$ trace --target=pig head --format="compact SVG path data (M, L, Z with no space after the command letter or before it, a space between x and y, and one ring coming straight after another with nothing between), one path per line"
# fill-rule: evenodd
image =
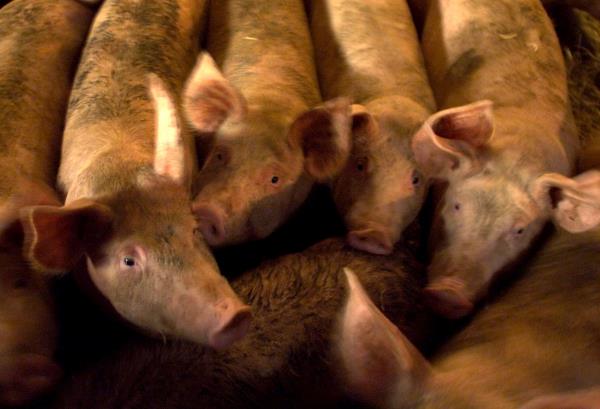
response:
M582 232L600 224L600 172L592 170L572 178L556 173L537 171L535 161L517 160L511 163L496 161L498 153L491 148L489 142L494 132L492 103L488 100L475 103L438 112L425 123L413 141L413 148L417 162L427 175L448 183L442 199L438 202L434 217L430 241L431 261L428 272L429 284L425 290L433 308L449 318L459 318L469 313L475 304L486 292L490 282L499 272L528 248L549 218L570 232Z
M415 104L413 109L401 113L399 107L406 104L394 104L394 101L387 98L370 103L368 107L356 104L352 106L352 151L347 164L332 184L334 200L340 213L344 217L348 230L347 240L353 247L376 254L390 254L405 228L414 220L421 208L427 189L427 179L417 168L410 145L412 135L423 122L420 118L426 118L424 108Z
M90 277L99 290L122 316L146 330L166 335L181 337L217 348L224 348L244 335L249 325L250 309L240 301L218 270L216 263L198 230L190 206L188 186L191 172L174 102L159 77L150 75L150 91L156 114L156 146L153 166L132 171L130 176L115 172L114 184L123 183L122 188L99 197L77 199L63 206L37 206L24 209L22 216L25 232L25 250L28 258L38 270L57 273L73 269L84 258ZM106 164L105 169L111 170L111 164Z
M247 102L243 96L222 74L209 54L203 52L186 86L183 104L192 126L210 140L211 148L194 185L197 192L193 202L193 208L201 230L210 246L223 246L266 237L287 219L305 200L314 181L324 181L338 172L346 161L350 150L349 122L350 114L349 103L344 99L333 100L293 118L288 112L288 107L280 106L265 107Z

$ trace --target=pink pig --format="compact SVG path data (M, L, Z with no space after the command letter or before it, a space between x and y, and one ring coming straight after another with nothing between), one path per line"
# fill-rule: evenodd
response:
M418 168L410 146L411 138L436 107L429 85L418 40L406 1L314 0L311 4L311 25L321 88L324 99L342 96L351 97L355 103L352 108L352 151L348 163L332 184L335 203L343 216L348 230L347 241L354 247L377 254L389 254L405 228L416 218L425 198L428 181Z
M176 100L168 89L181 87L197 55L197 39L202 27L205 2L194 0L166 0L159 2L139 2L135 0L105 0L97 16L80 62L69 104L58 183L66 196L65 206L38 206L27 208L22 217L25 228L28 259L40 270L55 273L69 271L84 264L93 282L121 316L147 331L182 338L217 348L224 348L245 335L250 323L250 308L239 299L219 272L217 264L198 231L191 209L190 187L195 165L192 138L180 124Z
M590 171L573 178L567 176L573 171L578 142L568 100L565 67L555 32L539 0L482 0L476 4L469 0L445 1L430 1L423 34L423 48L432 86L440 106L446 109L430 117L412 142L415 158L427 176L446 182L447 187L437 206L430 240L432 257L429 269L429 284L425 291L435 309L447 317L456 318L466 315L486 293L491 281L527 250L549 218L569 231L586 231L600 223L600 172Z
M313 60L313 52L302 0L223 0L211 3L207 49L221 66L221 70L206 52L200 59L185 89L184 104L189 119L195 128L212 141L210 151L195 183L196 196L193 205L202 233L211 246L222 246L266 237L281 224L303 203L315 181L324 181L336 174L345 163L350 150L349 131L350 104L341 98L312 109L320 101Z
M47 277L37 273L22 256L23 236L19 213L24 207L34 205L55 205L59 202L53 189L58 165L63 123L73 74L93 16L93 11L73 0L15 0L0 10L0 114L0 237L0 407L24 405L52 389L60 378L61 372L53 357L57 343L58 329Z

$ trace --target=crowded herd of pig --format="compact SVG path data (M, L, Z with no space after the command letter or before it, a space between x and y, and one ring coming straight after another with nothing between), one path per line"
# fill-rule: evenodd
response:
M0 2L0 408L135 409L165 408L600 409L600 155L585 153L594 134L582 137L569 80L572 51L558 41L557 28L570 16L582 16L600 32L600 0L14 0ZM600 110L600 71L598 67L593 104ZM600 142L600 114L589 120L597 125Z

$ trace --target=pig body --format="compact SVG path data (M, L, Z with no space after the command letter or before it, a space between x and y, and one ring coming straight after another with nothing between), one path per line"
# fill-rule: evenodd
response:
M162 2L144 1L105 1L98 12L77 72L69 104L58 183L67 198L63 207L32 207L23 215L29 258L38 269L53 272L68 271L83 262L94 284L124 318L151 332L182 337L218 348L224 347L243 335L248 325L249 309L242 304L218 271L215 261L197 230L190 206L190 184L195 165L192 140L181 126L172 90L179 90L196 58L198 40L205 10L205 1L170 0Z
M523 404L527 408L595 408L600 402L598 391L600 387L600 353L597 340L600 335L600 291L599 268L600 233L597 229L577 235L563 232L554 234L524 268L523 275L516 283L484 310L480 311L470 323L436 353L430 365L416 352L405 338L378 314L367 314L352 324L352 317L347 314L347 327L356 330L347 332L346 339L355 340L354 349L346 347L345 353L350 357L362 356L363 360L349 361L349 377L353 387L369 402L381 408L415 408L498 409L520 408ZM378 321L384 330L377 336L369 336L370 326L360 327L366 318L372 323ZM370 383L380 386L379 401L368 393ZM363 375L355 369L364 369L375 362ZM358 303L364 312L367 303Z
M347 225L349 243L354 247L379 254L389 253L405 228L417 216L425 197L427 182L417 169L410 145L412 136L435 109L433 95L429 86L418 40L406 1L385 1L369 2L328 0L311 2L311 24L321 91L324 99L346 96L353 100L352 150L350 159L341 173L333 183L334 200Z
M118 408L133 407L156 408L199 408L329 407L341 397L341 391L336 381L331 339L346 292L342 267L350 265L364 281L369 291L389 317L406 329L413 328L416 307L415 302L421 282L420 268L408 252L401 249L386 259L347 248L342 239L326 240L303 252L273 260L232 280L232 287L253 307L254 317L252 327L247 336L226 351L215 352L187 343L138 342L129 345L113 356L75 376L63 392L59 407L79 408L88 407Z
M591 172L572 178L566 177L573 172L578 143L568 100L565 68L558 42L551 23L537 0L465 2L429 2L422 43L432 87L440 108L448 108L429 118L413 141L413 150L420 166L428 176L446 181L446 187L435 212L431 237L432 260L429 269L430 284L426 291L434 308L450 318L460 317L471 311L474 303L484 296L491 281L529 247L549 218L570 231L584 231L598 224L598 213L600 174Z
M16 0L0 10L0 124L0 226L0 406L22 405L50 389L59 378L60 370L53 360L56 345L57 325L47 280L34 272L22 256L22 232L19 221L19 211L24 206L40 204L54 204L58 202L53 188L56 176L64 116L73 74L94 12L75 1L67 0Z
M246 0L226 0L212 3L206 48L214 60L207 53L200 61L186 87L184 102L188 119L210 144L208 155L195 183L194 209L202 231L211 246L224 246L266 237L288 218L305 200L315 180L324 180L336 172L344 163L349 151L348 131L349 109L346 101L336 101L314 109L320 100L307 21L301 0L252 1Z

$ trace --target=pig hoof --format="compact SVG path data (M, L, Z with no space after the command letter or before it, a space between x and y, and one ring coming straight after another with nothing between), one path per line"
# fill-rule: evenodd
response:
M350 231L347 236L347 241L349 245L357 249L379 255L389 255L393 250L393 244L387 235L375 229L362 229L364 230Z
M248 331L251 323L251 318L252 316L250 307L245 306L233 313L233 314L222 327L216 330L209 338L209 345L218 351L226 348L236 341L244 337Z
M32 401L38 397L50 391L57 383L61 375L61 371L59 367L46 356L35 354L24 354L17 357L7 359L0 362L0 406L22 406Z
M424 291L424 295L427 303L433 311L449 319L458 319L467 315L472 311L474 306L472 302L467 299L462 290L462 285L449 285L446 281L428 286ZM457 280L452 279L453 282Z

